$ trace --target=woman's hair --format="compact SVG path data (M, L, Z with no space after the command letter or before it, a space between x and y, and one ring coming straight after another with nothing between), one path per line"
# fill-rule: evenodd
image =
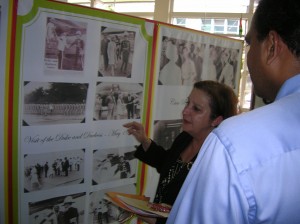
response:
M291 52L297 57L300 57L300 0L261 0L255 12L254 17L254 26L257 32L257 38L261 41L265 39L269 33L272 30L277 32L288 47ZM279 7L282 10L278 11Z
M238 105L238 99L232 88L224 84L220 83L216 81L208 80L196 82L193 87L195 88L205 92L209 97L210 98L210 102L209 102L211 110L211 119L214 119L221 115L224 119L233 116L237 114Z

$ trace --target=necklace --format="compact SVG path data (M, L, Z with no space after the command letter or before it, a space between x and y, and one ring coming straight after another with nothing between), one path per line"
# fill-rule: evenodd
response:
M200 144L196 144L196 147L194 141L192 141L187 148L187 149L183 151L180 155L181 161L186 163L188 164L195 156L196 155L197 155L200 149L200 146L197 146Z

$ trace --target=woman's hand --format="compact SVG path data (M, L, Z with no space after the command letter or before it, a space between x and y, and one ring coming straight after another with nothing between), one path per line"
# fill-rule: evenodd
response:
M127 131L129 135L133 135L139 143L141 143L145 151L146 150L147 150L151 143L151 141L146 135L143 125L140 123L134 121L132 122L128 122L130 123L123 124L123 127L127 128Z

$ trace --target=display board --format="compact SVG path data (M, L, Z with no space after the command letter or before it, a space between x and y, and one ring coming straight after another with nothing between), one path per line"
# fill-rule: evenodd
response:
M122 124L135 120L143 123L149 136L167 149L174 138L180 131L181 121L181 111L194 82L209 79L225 83L238 91L240 73L242 42L205 33L111 12L52 1L40 0L36 1L24 0L10 3L8 20L10 37L6 46L11 46L7 54L7 62L1 62L6 69L4 76L6 81L3 108L5 122L3 127L5 164L4 174L5 190L5 220L9 223L62 223L59 219L63 214L65 219L74 220L78 223L97 223L100 214L106 209L108 223L116 223L123 212L104 200L105 192L111 191L152 196L156 187L153 180L159 176L153 170L138 161L134 156L136 142L134 138L128 135ZM147 182L151 175L151 183Z

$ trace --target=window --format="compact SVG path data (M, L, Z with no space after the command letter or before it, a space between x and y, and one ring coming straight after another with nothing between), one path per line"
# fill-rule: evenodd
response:
M210 19L202 19L202 23L201 30L205 32L211 32L212 30L212 20Z
M219 33L224 34L226 23L225 25L225 20L223 19L214 19L214 33Z
M173 12L216 12L225 13L223 12L230 13L245 13L248 11L249 5L249 0L232 0L228 1L222 0L172 0L174 1Z
M239 34L239 20L229 19L227 21L227 33L230 34Z

